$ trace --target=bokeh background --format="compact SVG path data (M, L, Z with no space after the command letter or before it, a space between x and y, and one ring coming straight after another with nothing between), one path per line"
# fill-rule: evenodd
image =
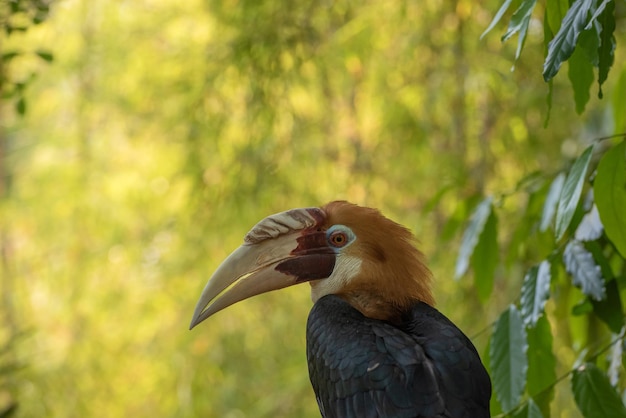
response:
M555 81L550 121L546 128L548 86L542 81L543 22L533 20L522 59L514 64L516 40L501 44L502 27L479 40L499 6L499 1L381 1L133 0L57 0L45 22L1 37L1 51L20 50L2 74L17 82L28 82L19 106L8 96L0 103L0 277L2 304L0 310L0 408L17 403L18 417L319 417L308 379L305 354L305 322L311 303L307 285L249 299L219 314L191 332L187 329L197 298L213 270L258 220L277 211L343 199L377 208L414 231L434 273L437 305L485 351L488 327L517 294L531 254L503 253L491 298L481 302L470 279L452 280L459 240L471 210L484 194L512 195L501 200L500 242L524 239L513 234L521 197L512 193L535 171L555 173L594 138L611 133L623 116L611 114L610 105L626 79L624 60L625 28L617 26L618 53L601 101L594 90L584 115L577 116L564 67ZM553 417L579 417L570 395L557 399ZM570 366L577 353L563 347L555 356ZM554 324L557 339L569 339L568 331Z

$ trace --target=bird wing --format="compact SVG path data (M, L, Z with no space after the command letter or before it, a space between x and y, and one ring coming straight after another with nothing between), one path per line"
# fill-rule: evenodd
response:
M323 418L412 418L416 417L477 418L489 417L490 380L471 341L450 321L435 309L424 303L418 302L406 313L403 323L399 326L366 317L338 296L329 295L318 300L310 313L307 326L307 354L310 377Z

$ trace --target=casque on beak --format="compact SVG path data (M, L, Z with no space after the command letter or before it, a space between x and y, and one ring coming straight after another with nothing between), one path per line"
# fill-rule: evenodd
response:
M327 216L320 208L302 208L279 213L268 217L259 222L245 237L244 244L229 255L214 273L206 285L196 306L190 325L191 329L215 313L235 303L253 296L311 280L327 278L331 275L335 264L335 251L328 245L323 224Z

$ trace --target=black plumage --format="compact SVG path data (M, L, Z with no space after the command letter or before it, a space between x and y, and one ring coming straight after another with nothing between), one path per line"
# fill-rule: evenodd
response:
M366 317L341 298L334 295L327 295L317 301L309 315L307 327L307 356L311 381L323 418L480 418L489 417L490 379L473 344L455 325L436 309L423 302L417 302L402 315L401 323L395 324Z

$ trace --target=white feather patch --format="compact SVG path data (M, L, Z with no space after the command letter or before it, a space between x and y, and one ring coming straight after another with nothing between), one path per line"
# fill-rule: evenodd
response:
M349 283L351 279L357 275L360 271L362 260L356 257L342 255L338 255L336 264L332 274L328 278L317 281L312 287L311 294L312 301L315 302L322 297L329 294L336 294Z

